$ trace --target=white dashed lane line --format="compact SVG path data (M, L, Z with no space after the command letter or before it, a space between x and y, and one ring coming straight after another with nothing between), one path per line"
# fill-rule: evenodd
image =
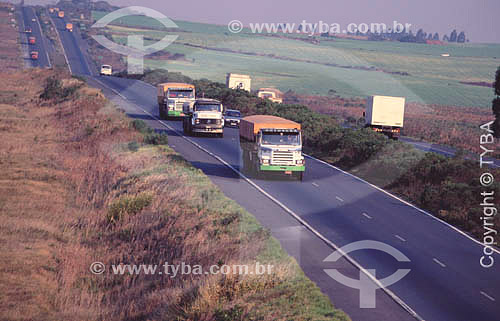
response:
M407 242L405 241L407 240L402 237L396 234L397 235L394 235L396 238L403 242Z
M344 200L338 196L336 196L336 199L341 202L344 202Z
M372 217L366 213L362 213L363 216L369 219L372 219Z
M486 293L482 291L480 291L480 294L492 301L494 302L496 301L495 298L494 298Z
M437 259L435 258L433 258L433 261L439 265L444 268L446 267L446 265Z
M313 186L318 187L320 186L316 183L312 183Z

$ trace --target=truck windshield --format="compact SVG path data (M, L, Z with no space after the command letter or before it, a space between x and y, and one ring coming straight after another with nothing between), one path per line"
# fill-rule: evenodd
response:
M194 94L192 89L187 89L183 90L169 90L169 98L194 98Z
M194 106L195 111L213 111L220 112L221 110L221 105L217 104L198 104Z
M262 135L262 144L277 145L299 145L301 144L300 137L299 133L294 133L272 132L263 132Z
M228 116L233 117L241 117L241 115L239 111L229 111L225 114Z

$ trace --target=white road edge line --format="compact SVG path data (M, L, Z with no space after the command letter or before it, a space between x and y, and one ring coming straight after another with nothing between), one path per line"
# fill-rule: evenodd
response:
M379 191L384 193L389 196L409 206L426 215L443 224L462 235L476 243L481 246L485 246L483 244L466 233L457 228L450 224L440 219L428 212L404 200L399 197L394 195L375 185L341 169L322 160L321 160L309 155L305 154L304 155L309 158L315 160L340 172L364 183ZM500 250L496 249L497 248L492 248L495 253L500 254Z
M366 213L362 213L363 216L369 219L372 219L372 217Z
M439 265L444 268L447 266L436 258L433 258L433 261Z
M480 294L492 301L494 302L496 301L495 298L482 291L480 291Z
M355 260L334 243L325 237L305 221L297 214L287 207L282 203L264 190L259 186L223 159L215 154L206 149L194 141L183 135L174 128L169 125L138 105L125 98L124 99L128 101L156 120L162 125L178 134L179 136L214 158L229 168L257 190L275 203L298 221L329 246L340 253L354 266L362 272L376 284L381 289L412 316L420 321L425 321L422 317L392 291L384 287L379 280L374 277L367 271ZM123 98L124 96L113 88L106 85L94 77L95 80L111 90L118 95Z
M394 236L403 242L407 242L405 241L407 240L402 237L396 234L395 236L394 234Z
M344 200L338 196L336 196L336 199L341 202L344 202Z

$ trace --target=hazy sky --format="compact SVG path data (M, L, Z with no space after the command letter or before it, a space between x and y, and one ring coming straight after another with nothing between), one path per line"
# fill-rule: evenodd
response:
M256 22L292 22L299 23L304 19L310 22L316 22L320 20L330 23L339 23L343 27L349 23L374 23L383 22L388 24L395 20L405 23L412 23L414 32L419 28L423 28L427 32L439 32L441 37L455 28L459 32L464 30L472 42L493 42L500 43L500 0L345 0L216 0L179 1L165 0L161 1L155 0L112 0L108 2L122 6L135 5L149 7L160 11L170 18L184 20L221 24L225 24L234 19L240 20L245 24ZM39 2L40 0L26 0L26 2Z
M304 0L300 1L282 0L212 0L198 1L112 0L111 2L118 5L140 5L159 10L170 18L211 23L225 24L234 19L238 19L246 25L251 22L300 22L305 19L311 22L321 21L345 25L349 23L367 23L378 22L391 23L395 20L405 23L410 23L429 32L439 32L441 37L445 33L450 33L452 29L456 28L458 32L465 30L468 38L475 42L495 42L500 43L500 0L349 0Z

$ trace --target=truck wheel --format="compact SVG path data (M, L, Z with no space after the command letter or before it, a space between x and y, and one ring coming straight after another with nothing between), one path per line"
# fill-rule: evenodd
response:
M222 133L218 135L220 136L218 137L223 138L224 137L224 133Z
M303 181L303 176L304 172L297 172L296 176L298 180Z

